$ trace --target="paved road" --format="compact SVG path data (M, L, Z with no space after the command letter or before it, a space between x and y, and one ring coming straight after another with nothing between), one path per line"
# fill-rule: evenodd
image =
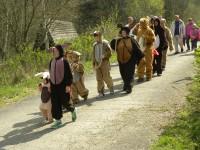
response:
M117 66L112 67L112 75L114 80L116 93L113 97L108 95L102 99L95 99L96 93L96 82L93 76L86 78L86 86L91 90L89 100L78 105L78 120L74 123L71 122L71 115L68 113L65 114L63 120L65 126L57 130L49 129L49 125L45 126L41 124L42 119L39 112L38 108L40 100L38 96L29 98L25 101L0 109L0 150L81 150L144 150L149 149L149 145L155 140L162 131L163 127L168 124L173 117L177 109L179 109L185 102L185 95L187 95L187 85L191 83L191 78L193 75L193 64L194 57L192 53L186 53L169 57L167 68L162 77L156 77L150 82L146 82L135 86L131 95L124 95L119 92L122 86L122 84Z

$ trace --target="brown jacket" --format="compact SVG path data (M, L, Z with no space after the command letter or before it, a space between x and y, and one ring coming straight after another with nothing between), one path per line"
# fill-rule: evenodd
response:
M117 54L117 58L120 63L126 63L131 59L132 53L132 48L133 50L132 46L132 42L130 37L125 39L122 38L118 39L117 44L118 42L116 50Z

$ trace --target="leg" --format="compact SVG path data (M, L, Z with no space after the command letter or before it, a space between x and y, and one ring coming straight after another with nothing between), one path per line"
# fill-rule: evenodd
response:
M124 92L126 89L125 82L126 78L125 75L126 77L125 72L125 67L123 63L122 65L119 61L119 67L120 73L124 84L123 87Z
M74 104L79 102L78 94L78 90L76 84L77 83L73 83L71 87L72 92L71 93L71 97Z
M59 94L60 90L59 92L59 87L57 90L57 86L55 87L53 87L51 91L51 95L52 109L52 115L54 119L59 120L62 118L62 105L61 100Z
M190 37L188 35L186 38L187 48L187 50L190 50Z
M159 52L159 57L158 55L156 62L157 60L157 71L158 75L161 75L162 73L162 65L161 67L162 59L162 52Z
M145 61L146 55L145 58L143 58L141 59L137 68L137 71L139 79L144 79L144 74L145 70L146 60Z
M100 68L98 68L97 70L96 68L96 73L97 87L98 93L104 93L104 85L103 76L102 72Z
M162 59L161 64L162 68L165 68L166 67L167 55L167 50L168 49L162 51Z
M52 108L51 100L49 100L49 102L47 104L47 113L48 121L51 122L53 121L51 110Z
M102 75L103 75L103 79L107 85L107 86L109 89L113 88L113 83L112 78L110 74L110 66L109 62L105 61L104 61L100 69L101 69Z
M89 92L89 90L85 87L84 80L82 79L76 83L77 91L78 89L78 94L83 98L85 99L83 100L87 100L87 99Z
M133 60L130 60L127 64L126 62L124 69L125 67L125 83L126 91L127 93L131 93L132 91L132 84L134 79L135 67L135 63L134 65Z
M181 53L182 52L184 51L183 46L184 48L183 43L183 37L181 36L178 37L178 42L181 49Z
M152 79L153 65L152 67L153 59L152 51L149 51L149 52L145 54L146 64L146 77L148 81Z
M174 42L175 50L175 54L178 53L179 53L178 46L179 42L178 44L178 37L176 36L174 36Z

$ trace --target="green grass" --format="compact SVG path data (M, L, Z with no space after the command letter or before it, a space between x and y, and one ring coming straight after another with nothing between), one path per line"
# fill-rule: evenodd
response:
M187 98L188 102L186 107L185 107L178 113L177 117L173 123L166 127L165 127L164 131L157 141L152 145L151 149L154 150L200 150L200 50L195 51L195 58L196 58L195 62L196 70L197 73L194 79L193 78L193 83L190 89L190 93Z
M30 79L30 78L23 81L22 82L12 86L9 85L3 86L0 87L0 107L17 102L28 96L33 95L35 95L37 92L37 86L40 81L38 78L34 78Z
M27 78L16 84L12 85L0 86L0 107L2 107L6 105L15 103L20 101L24 99L23 98L34 95L38 93L37 90L38 83L42 82L41 81L39 78L35 78L34 76ZM90 61L88 61L84 63L85 71L86 74L91 74L93 71L92 66L92 62ZM116 62L116 54L114 53L111 58L110 60L112 64L113 63Z

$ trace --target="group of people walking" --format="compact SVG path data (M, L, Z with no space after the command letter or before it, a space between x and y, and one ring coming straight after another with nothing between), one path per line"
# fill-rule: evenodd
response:
M182 53L185 39L189 50L196 49L199 36L199 30L196 30L197 26L190 18L186 28L183 21L176 14L175 19L171 26L171 29L167 27L165 18L155 16L151 17L141 18L138 23L135 23L133 17L128 17L128 24L124 25L117 25L120 29L117 37L116 37L110 42L103 38L103 33L96 31L92 34L96 43L93 44L92 57L92 65L95 71L96 75L98 98L105 96L105 83L107 86L112 96L115 92L114 85L110 71L111 69L109 60L112 54L112 51L116 52L118 64L119 64L119 70L123 83L122 91L127 94L133 93L132 91L136 69L137 68L138 83L152 80L153 75L161 76L166 66L166 60L168 49L171 51L175 49L175 54L179 53L179 45ZM41 92L41 96L42 102L40 108L45 118L45 122L49 123L53 122L53 117L55 121L51 128L57 128L61 126L62 110L63 107L72 113L72 121L75 121L77 117L74 105L80 101L79 96L86 100L88 99L89 91L86 87L84 81L84 67L80 60L81 53L74 51L67 51L65 54L62 45L57 45L51 49L53 54L53 57L49 64L49 73L42 73L43 83L39 85ZM192 43L192 47L190 47L190 39Z

